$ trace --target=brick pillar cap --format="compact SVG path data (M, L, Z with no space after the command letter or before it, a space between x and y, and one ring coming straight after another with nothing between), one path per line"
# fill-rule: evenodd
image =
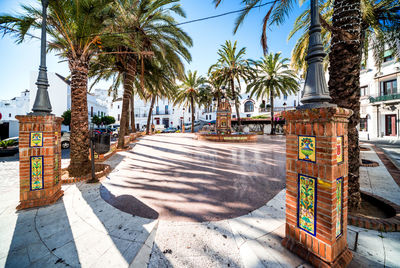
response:
M314 121L314 120L321 121L329 120L333 118L341 118L347 120L353 113L353 111L348 109L337 107L325 107L321 108L307 109L294 110L286 111L282 113L285 120L289 121L304 120L305 118Z
M16 115L15 118L21 122L34 123L40 123L47 122L56 121L56 123L61 123L64 119L61 117L56 117L56 116L52 114L50 115Z

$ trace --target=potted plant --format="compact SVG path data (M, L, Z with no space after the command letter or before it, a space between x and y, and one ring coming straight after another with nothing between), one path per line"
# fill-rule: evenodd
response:
M3 156L11 156L17 153L18 151L18 145L16 140L12 139L5 139L7 140L0 141L0 157Z

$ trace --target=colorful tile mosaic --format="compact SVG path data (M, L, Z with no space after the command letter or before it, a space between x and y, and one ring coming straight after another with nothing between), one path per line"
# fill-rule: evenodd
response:
M343 138L342 136L338 136L337 139L337 162L338 164L343 162Z
M316 162L316 138L312 136L299 136L298 139L298 156L299 160L309 161L310 162Z
M30 132L30 142L29 146L32 147L42 147L43 145L43 133L41 132Z
M59 155L57 152L55 155L54 171L55 176L54 179L54 184L58 184L59 180Z
M31 172L30 181L30 189L31 191L43 189L44 188L43 181L43 156L31 156L30 161Z
M311 177L299 174L298 181L298 212L297 210L298 217L297 221L298 223L298 227L311 234L315 236L316 228L316 189L317 191L316 179Z
M337 217L336 228L336 237L339 237L342 233L342 211L343 191L343 177L336 179L336 203L337 207L336 212Z

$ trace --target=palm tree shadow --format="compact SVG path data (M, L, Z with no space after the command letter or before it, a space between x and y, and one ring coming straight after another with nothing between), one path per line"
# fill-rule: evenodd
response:
M116 196L111 193L104 185L100 185L100 196L108 203L114 207L124 212L132 215L141 217L149 219L158 219L159 215L157 211L156 211L139 200L131 195L124 195Z

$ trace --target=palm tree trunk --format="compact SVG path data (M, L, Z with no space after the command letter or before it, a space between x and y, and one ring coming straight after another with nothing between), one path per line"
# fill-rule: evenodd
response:
M234 86L234 78L231 78L231 89L232 95L234 99L235 103L235 107L238 123L239 133L241 130L241 122L240 117L239 104L236 97L236 94Z
M361 54L360 37L361 23L360 0L335 0L333 7L334 9L332 23L333 28L350 33L345 35L339 31L333 31L331 44L329 75L329 87L330 95L335 103L340 107L351 109L355 113L349 118L348 133L348 153L349 185L348 189L349 193L348 201L350 209L355 210L359 209L361 204L361 200L359 179L360 153L357 126L360 120L360 76Z
M133 133L137 132L136 131L135 120L134 103L134 95L132 91L131 98L131 103L130 108L131 106L131 128Z
M156 95L154 95L152 96L151 105L149 111L147 122L146 134L149 135L150 131L150 124L152 113L156 98Z
M191 124L192 126L191 133L194 133L194 125L195 117L194 115L195 113L194 108L195 110L194 105L194 100L192 95L191 97L191 116L192 124Z
M124 140L125 135L129 134L128 133L127 125L129 125L129 106L133 84L134 77L126 72L123 75L123 85L124 89L122 105L121 117L120 126L120 131L118 140L118 144L117 148L121 149L125 147Z
M270 96L271 112L271 128L270 135L274 135L275 134L274 119L274 97L273 90L271 90Z
M71 160L68 169L70 176L75 177L83 176L89 173L91 168L91 164L89 158L89 142L88 119L87 92L88 70L88 63L77 59L78 60L69 59L69 66L71 73L71 122L70 126L71 130L70 143L70 156Z

